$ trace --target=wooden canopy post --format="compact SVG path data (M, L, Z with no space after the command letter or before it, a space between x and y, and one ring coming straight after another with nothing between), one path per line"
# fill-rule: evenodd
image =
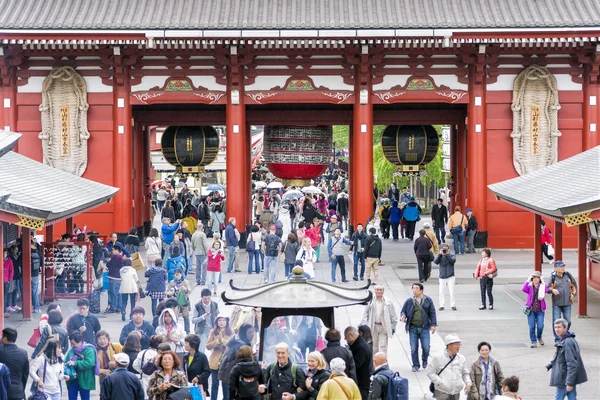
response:
M22 257L22 285L23 289L22 296L22 304L23 320L31 320L32 316L32 281L31 258L31 231L27 228L23 228L21 237ZM72 226L70 232L72 234Z
M537 214L534 214L534 262L535 270L541 272L542 270L542 260L541 237L541 216Z
M587 318L587 268L588 264L587 251L587 224L582 224L578 226L578 291L577 295L578 307L578 318Z
M555 260L562 260L563 256L563 238L562 231L563 225L562 223L557 221L555 224L554 238Z
M73 217L70 217L66 219L66 233L72 235L74 230Z

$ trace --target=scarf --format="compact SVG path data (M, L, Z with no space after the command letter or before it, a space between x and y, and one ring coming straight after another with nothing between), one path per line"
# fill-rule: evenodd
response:
M110 344L108 346L104 347L102 347L98 345L97 349L102 353L102 359L100 368L103 369L108 369L110 360L108 351Z
M95 362L94 371L94 375L99 375L100 366L98 357L97 356L94 346L88 343L83 343L82 346L81 346L77 348L73 347L72 350L73 350L73 354L70 360L76 362L78 359L86 349L91 347L94 351Z
M540 301L544 299L546 292L546 288L544 284L540 282L540 283L538 286L538 298ZM535 287L532 282L532 286L534 289L535 291Z
M164 325L167 332L167 333L171 333L174 329L175 328L175 324L173 323L169 324L166 324Z
M183 276L182 279L178 280L176 279L174 280L175 284L175 289L176 287L177 291L179 291L179 287L183 281Z
M479 390L480 395L480 399L488 400L493 398L494 394L494 380L493 361L492 357L488 357L488 361L486 364L480 356L479 361L481 366L482 372L482 379Z

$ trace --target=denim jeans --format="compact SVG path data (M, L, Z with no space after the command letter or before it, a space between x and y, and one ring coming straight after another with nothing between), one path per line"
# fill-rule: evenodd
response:
M128 297L130 300L131 306L130 310L132 311L135 306L136 302L136 293L125 293L121 294L121 302L122 308L121 306L121 311L123 314L126 313L126 310L128 302ZM131 311L130 313L130 317L132 315Z
M334 257L336 258L332 260L331 256L329 257L331 262L331 276L332 282L336 282L336 267L339 263L342 281L346 281L345 266L345 260L343 255L339 255Z
M398 240L399 238L399 222L391 222L392 236L394 240Z
M274 283L277 279L277 266L278 256L265 256L264 281L268 283Z
M544 311L535 312L531 311L527 318L529 327L530 337L531 343L536 343L537 341L542 339L542 335L544 327ZM537 326L537 332L535 331Z
M163 259L164 261L163 267L164 266L166 265L166 261L170 258L170 243L163 243L164 253Z
M552 322L553 320L552 328L554 325L554 321L562 317L568 322L568 327L570 330L571 320L571 305L567 305L565 306L552 306ZM553 329L554 338L557 343L560 339Z
M475 252L476 250L474 245L474 241L477 231L475 230L469 230L467 234L468 240L468 251L471 252Z
M89 400L90 398L90 390L83 389L79 386L78 381L76 378L75 380L71 381L69 386L68 387L68 400L77 400L78 394L80 395L81 399L82 400Z
M292 271L292 270L294 267L294 263L284 263L285 270L285 274L284 276L287 280L287 277L291 275Z
M260 261L260 252L259 250L256 250L252 251L248 251L248 256L249 260L248 265L248 274L252 274L252 266L254 260L255 267L255 271L258 275L259 274L261 270Z
M569 400L575 400L577 399L576 386L572 387L574 389L569 392L567 392L567 390L565 386L561 386L563 387L556 387L556 389L555 400L564 400L565 396Z
M206 255L196 255L196 284L204 285L206 283L207 265L205 262L206 258Z
M358 268L359 261L361 266L360 273L360 278L362 279L364 278L365 268L365 259L364 252L354 252L354 277L359 277Z
M218 370L211 369L211 381L210 400L217 400L218 396L219 381L218 376ZM223 400L229 400L229 384L221 380L221 386L223 394Z
M122 300L120 292L121 281L119 280L114 279L110 279L110 289L112 293L112 300L111 305L115 311L119 311L119 313L122 309Z
M443 224L440 226L435 226L434 229L436 237L438 241L438 243L442 243L445 242L446 232L445 227Z
M158 205L158 211L162 211L162 210L164 206L166 201L162 200L159 200L157 201Z
M229 255L227 272L229 273L233 272L234 268L234 263L236 256L236 247L234 246L227 246L227 248Z
M453 233L454 247L455 254L464 254L465 252L465 244L464 239L465 231L463 230L459 233Z
M9 294L8 289L10 285L10 282L4 282L3 289L4 287L4 309L5 313L7 311L6 308L10 306L12 307L12 293L10 293Z
M18 296L21 291L22 294L22 279L14 279L15 283L15 289L12 293L12 305L15 306L17 305Z
M426 329L413 326L409 327L409 338L411 350L411 355L413 367L420 368L421 365L419 361L419 350L418 348L420 339L421 344L423 365L426 364L429 356L430 348L430 331Z
M156 313L156 308L158 304L159 300L160 299L151 298L151 307L152 315L153 317Z
M44 393L47 397L47 399L52 400L61 400L62 396L61 392L54 393L50 393L44 392Z
M220 272L216 271L208 271L207 274L207 280L206 284L208 289L211 290L211 286L213 291L214 294L217 290L217 284L219 277Z
M32 300L33 310L36 311L40 309L39 292L40 275L37 276L32 276Z

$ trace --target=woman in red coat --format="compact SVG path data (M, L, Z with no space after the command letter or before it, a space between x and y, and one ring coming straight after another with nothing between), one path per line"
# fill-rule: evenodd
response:
M223 254L223 250L221 248L221 243L218 239L213 242L212 248L208 250L207 257L207 286L209 290L213 287L213 294L216 295L217 293L217 284L221 270L221 263L225 258Z
M489 309L493 311L493 297L492 292L493 284L493 280L497 274L497 270L495 262L491 257L491 250L485 247L482 251L482 257L477 266L474 276L475 280L480 280L480 287L482 304L479 310L486 310L486 291L489 302Z

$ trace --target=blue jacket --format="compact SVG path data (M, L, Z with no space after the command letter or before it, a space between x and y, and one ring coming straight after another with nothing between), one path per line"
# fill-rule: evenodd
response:
M224 233L226 245L227 247L232 246L238 246L239 242L236 236L235 231L235 226L230 223L226 226L225 231L225 235Z
M452 254L448 253L447 255L443 255L437 254L433 262L439 266L439 279L446 279L451 277L455 275L454 266L456 260L456 256Z
M168 273L168 282L171 282L174 278L174 274L176 269L180 268L185 276L186 270L186 262L184 257L180 255L180 256L176 257L172 257L167 260L167 266L166 266Z
M161 267L152 266L146 271L144 275L148 278L146 288L146 292L165 292L166 288L167 270L161 266Z
M421 208L420 207L416 202L412 201L411 202L407 204L405 208L403 210L403 216L405 220L410 221L419 221L420 219Z
M172 225L163 224L161 229L162 237L164 243L169 244L173 241L174 234L175 232L179 227L179 223L176 223Z
M402 211L397 205L393 205L389 210L390 214L389 221L391 223L399 223L403 215Z
M429 330L433 326L437 326L436 310L433 301L429 296L423 295L424 300L422 306L425 313L423 313L423 329ZM414 312L414 306L413 302L414 298L412 297L406 300L402 308L400 316L406 316L406 320L405 329L408 333L410 327L410 323L412 319Z
M141 341L141 348L144 350L149 348L149 341L151 336L155 335L155 329L152 324L146 321L142 321L142 327L136 328L132 320L122 328L120 336L120 342L123 346L129 334L133 331L137 330L142 332Z
M6 365L2 363L0 363L0 399L4 400L8 398L8 391L11 385L10 372L10 371Z
M107 242L106 248L108 251L112 253L113 247L116 245L120 246L122 250L124 256L129 257L131 257L130 256L129 252L125 249L125 247L121 242L117 241L114 244L110 241Z

